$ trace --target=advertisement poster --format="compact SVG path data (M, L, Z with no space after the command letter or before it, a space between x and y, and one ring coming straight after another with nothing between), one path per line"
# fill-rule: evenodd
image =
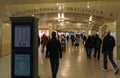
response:
M30 76L30 55L19 54L15 54L15 61L14 65L15 63L14 68L15 66L14 71L14 75L19 76Z
M14 39L15 42L14 43L15 47L30 47L30 26L15 26L15 41Z

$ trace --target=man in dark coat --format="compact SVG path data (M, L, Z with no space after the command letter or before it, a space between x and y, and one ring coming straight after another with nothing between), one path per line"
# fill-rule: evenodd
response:
M88 38L85 43L86 52L87 58L91 58L91 54L93 46L93 42L91 36L89 34Z
M104 62L104 69L102 70L107 71L108 71L107 64L108 60L107 62L107 56L109 56L109 59L114 68L115 72L116 75L119 71L118 67L115 63L113 59L113 50L115 45L115 41L114 37L111 36L110 33L111 32L107 33L108 34L104 37L103 42L102 48L102 52L104 56L104 60L103 58Z
M97 33L96 36L94 39L94 55L93 55L96 59L96 55L97 55L97 59L99 62L100 58L100 50L102 41L101 38L100 39Z
M46 48L46 58L50 57L48 58L50 58L51 68L52 74L52 78L56 78L57 72L58 72L59 62L59 57L62 58L62 48L60 42L56 37L56 32L52 32L52 37L48 42Z

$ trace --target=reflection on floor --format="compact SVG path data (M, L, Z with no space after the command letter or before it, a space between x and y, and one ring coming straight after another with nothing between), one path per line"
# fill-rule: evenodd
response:
M78 50L75 49L75 47L73 47L68 43L67 45L66 43L66 48L67 48L65 52L63 52L63 57L64 58L60 59L60 62L59 71L57 75L57 78L120 78L120 72L116 75L115 76L114 71L112 66L109 61L108 64L109 71L107 72L102 71L102 66L103 62L102 58L102 54L101 53L101 57L100 61L98 61L92 57L91 59L87 59L86 56L86 55L83 45L80 45ZM40 78L52 78L51 75L51 70L50 66L49 59L46 59L45 57L45 53L41 53L39 50L39 74ZM10 56L7 56L0 58L0 78L11 78L10 71L11 71L10 64L11 66L10 61ZM120 63L118 60L117 62L119 65L120 68Z

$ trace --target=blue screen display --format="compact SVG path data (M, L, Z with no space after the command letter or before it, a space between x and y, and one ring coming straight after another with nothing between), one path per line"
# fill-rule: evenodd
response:
M15 54L15 59L14 63L15 61L14 66L14 75L19 76L30 76L30 55L20 54Z

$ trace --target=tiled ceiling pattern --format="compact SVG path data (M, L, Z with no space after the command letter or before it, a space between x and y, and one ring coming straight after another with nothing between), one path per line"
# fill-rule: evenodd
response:
M9 16L10 17L14 15L15 16L28 16L33 14L36 17L40 19L40 23L52 23L56 26L58 26L57 28L61 29L62 30L73 29L73 28L77 30L88 28L89 28L87 24L86 26L86 22L88 25L90 15L94 16L93 17L93 21L95 22L91 22L95 25L93 26L99 26L106 22L111 22L115 20L120 13L120 1L118 0L104 0L106 1L100 0L0 0L0 20L1 20L5 22L9 20ZM62 6L64 6L64 8L72 7L73 8L77 8L77 10L68 11L64 10L65 15L64 15L66 19L65 18L66 22L72 22L69 24L65 24L62 26L63 24L56 22L54 18L58 17L57 16L58 11L39 11L41 9L39 8L54 8L59 6L55 3L62 3ZM39 10L38 10L34 12L24 12L27 10L32 10L34 9L39 9ZM77 24L83 23L83 25L79 25ZM18 14L20 15L17 15Z

